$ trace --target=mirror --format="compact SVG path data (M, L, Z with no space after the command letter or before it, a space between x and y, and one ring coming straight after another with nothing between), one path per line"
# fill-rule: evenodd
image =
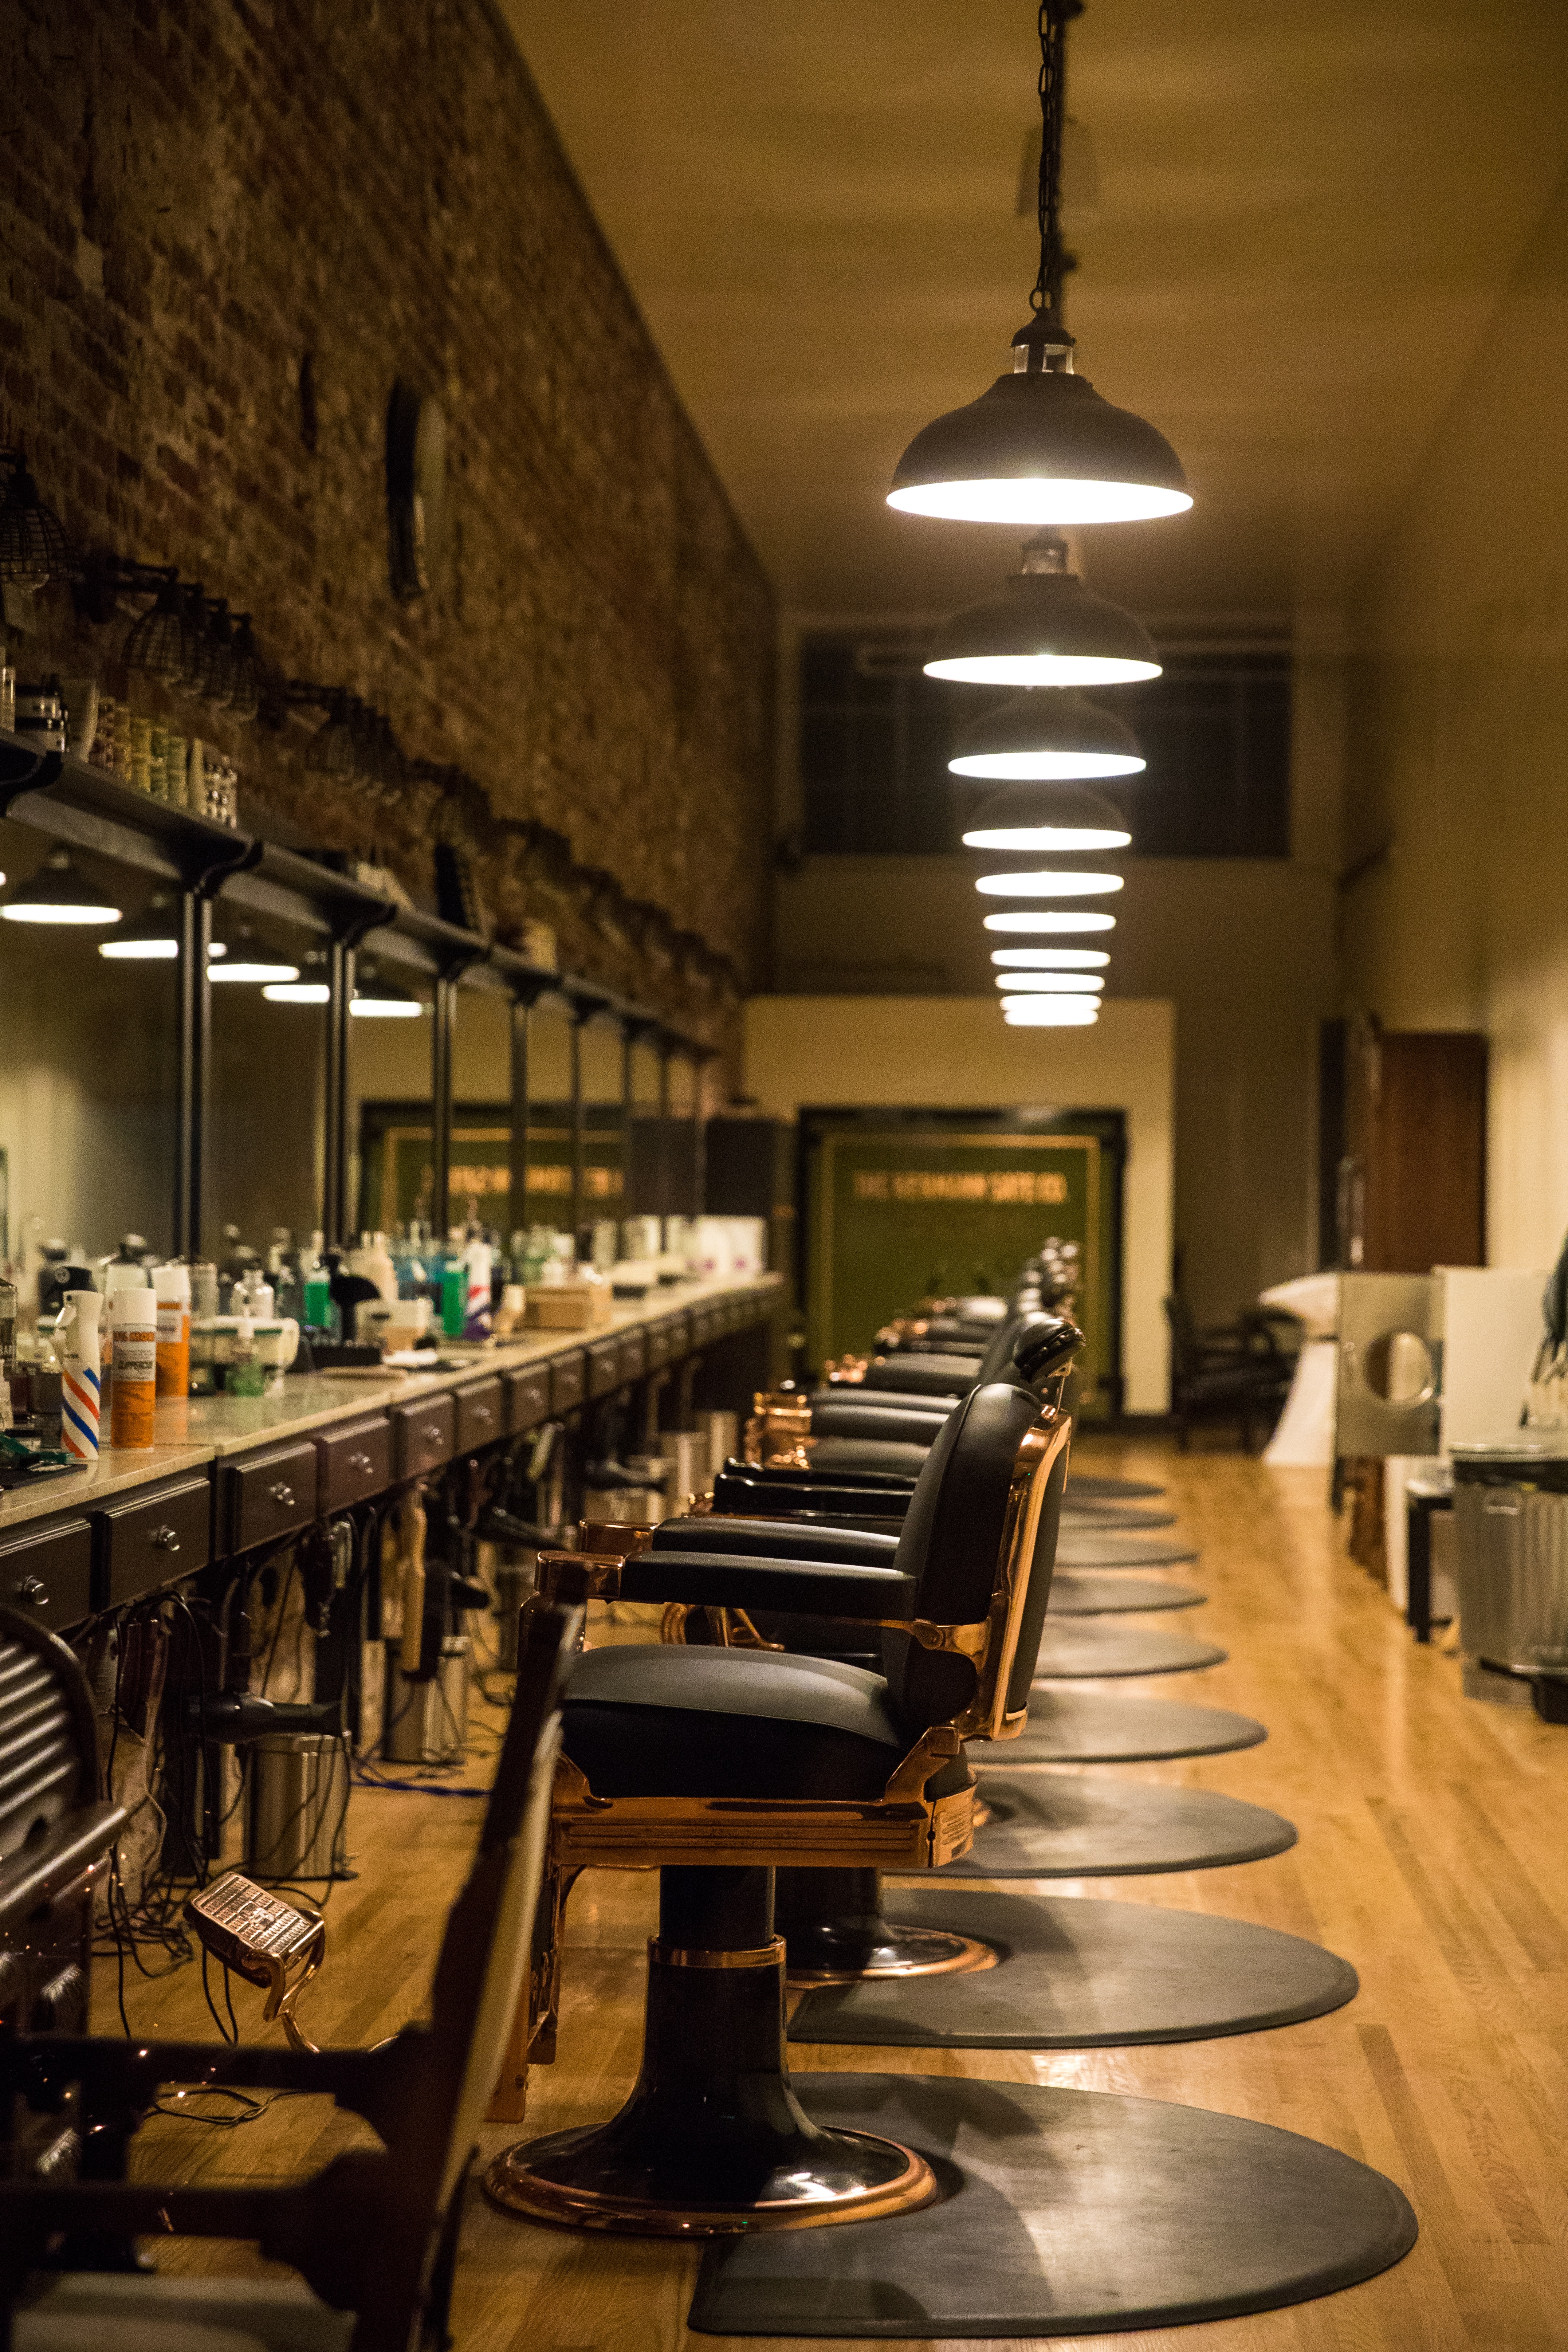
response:
M1382 1401L1395 1407L1413 1408L1429 1402L1436 1392L1435 1363L1429 1345L1418 1333L1402 1329L1380 1334L1366 1346L1363 1360L1363 1375L1368 1388Z
M271 1251L306 1242L321 1217L327 972L325 939L275 920L220 894L213 913L214 954L210 963L211 1053L204 1238L205 1255L230 1268L253 1250L265 1265Z

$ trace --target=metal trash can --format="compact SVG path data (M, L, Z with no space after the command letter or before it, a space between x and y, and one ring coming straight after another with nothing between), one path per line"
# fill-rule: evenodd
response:
M261 1880L326 1880L343 1874L346 1865L343 1835L350 1793L349 1760L343 1738L331 1734L268 1734L251 1745L246 1870Z
M1456 1450L1453 1457L1460 1631L1466 1695L1520 1705L1531 1704L1531 1674L1542 1668L1568 1668L1568 1457L1537 1447L1491 1447Z

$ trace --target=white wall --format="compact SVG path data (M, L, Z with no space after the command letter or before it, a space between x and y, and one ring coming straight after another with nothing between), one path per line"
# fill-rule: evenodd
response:
M1568 180L1542 220L1508 297L1490 320L1465 322L1471 358L1354 615L1351 792L1347 807L1347 858L1363 870L1347 899L1346 945L1352 999L1394 1028L1479 1028L1490 1035L1488 1199L1489 1255L1493 1265L1531 1266L1555 1259L1568 1219Z
M970 997L788 996L752 998L745 1007L744 1090L773 1116L792 1119L803 1106L931 1108L1016 1108L1026 1107L1121 1110L1126 1115L1129 1146L1125 1202L1122 1346L1127 1408L1134 1412L1163 1412L1168 1402L1168 1355L1162 1302L1168 1286L1173 1226L1173 1147L1175 1017L1169 1002L1117 1000L1091 1028L1058 1031L1009 1029L994 1001Z

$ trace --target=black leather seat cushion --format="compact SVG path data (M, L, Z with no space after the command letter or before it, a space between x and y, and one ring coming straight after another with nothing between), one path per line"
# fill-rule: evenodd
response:
M882 1676L831 1659L742 1651L627 1645L588 1651L574 1668L563 1707L563 1751L584 1770L595 1795L862 1801L880 1796L897 1763L914 1743L893 1721ZM967 1771L960 1760L931 1783L933 1794L965 1785Z
M832 1436L824 1438L811 1448L812 1469L839 1476L865 1472L900 1474L913 1480L919 1476L930 1449L928 1445L898 1441ZM933 1438L942 1424L933 1426Z

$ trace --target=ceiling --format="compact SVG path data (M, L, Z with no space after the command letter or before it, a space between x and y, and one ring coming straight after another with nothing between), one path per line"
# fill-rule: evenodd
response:
M1081 368L1108 397L1156 421L1184 456L1196 502L1189 517L1082 535L1094 584L1173 628L1264 628L1344 602L1484 332L1568 158L1568 9L1555 0L1321 0L1310 9L1258 0L1094 0L1069 36L1068 104L1098 162L1099 204L1071 236L1081 263L1067 298ZM1012 534L893 515L883 500L901 446L933 415L975 396L1003 367L1035 273L1035 224L1016 211L1021 166L1036 110L1035 5L1021 0L500 0L598 215L731 495L792 614L868 617L944 611L1016 562Z

